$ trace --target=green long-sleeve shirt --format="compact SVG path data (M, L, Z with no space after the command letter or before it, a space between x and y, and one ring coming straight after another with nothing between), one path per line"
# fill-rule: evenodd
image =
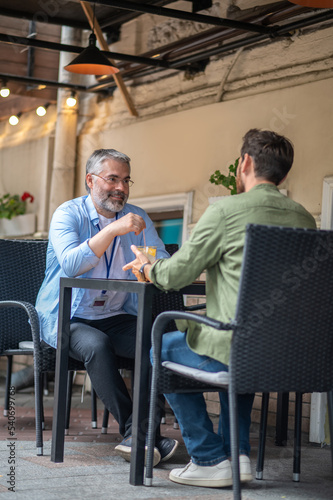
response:
M194 281L206 269L206 292L207 316L226 322L233 318L235 313L242 259L246 225L250 223L295 227L317 228L314 219L301 205L282 195L276 187L270 184L259 184L246 193L226 197L208 207L196 225L188 241L169 259L158 260L150 269L150 278L157 287L164 290L178 290ZM218 331L212 328L191 322L176 325L182 330L187 329L187 341L190 348L199 354L209 356L228 365L232 331Z

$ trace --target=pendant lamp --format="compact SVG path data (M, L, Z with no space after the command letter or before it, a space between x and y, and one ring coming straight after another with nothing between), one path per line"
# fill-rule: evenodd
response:
M63 68L72 73L95 75L109 75L114 74L119 72L119 69L112 65L108 58L96 47L96 37L94 33L91 33L89 40L89 46L80 53L71 63Z
M333 8L333 0L288 0L294 3L307 7L320 8Z

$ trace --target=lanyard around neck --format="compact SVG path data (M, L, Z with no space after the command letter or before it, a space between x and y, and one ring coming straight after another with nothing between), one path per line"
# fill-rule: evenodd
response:
M107 274L106 279L110 278L109 277L111 267L113 258L114 257L115 247L116 249L117 236L115 236L112 247L111 251L110 260L108 260L107 255L105 250L104 255L104 256L106 264ZM97 227L99 231L101 230L99 224L97 224ZM116 221L118 217L118 213L116 213Z

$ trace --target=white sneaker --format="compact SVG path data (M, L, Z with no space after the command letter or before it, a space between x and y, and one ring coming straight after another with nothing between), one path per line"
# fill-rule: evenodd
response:
M239 456L240 470L240 478L241 482L245 482L252 481L253 477L251 471L251 466L249 457L245 455L241 455Z
M207 487L223 487L232 485L232 472L229 460L225 460L213 466L200 466L190 462L185 468L172 470L169 475L169 479L174 482L187 485Z

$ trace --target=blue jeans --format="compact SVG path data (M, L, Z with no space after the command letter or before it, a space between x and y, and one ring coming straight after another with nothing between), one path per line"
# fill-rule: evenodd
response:
M207 466L216 464L231 456L230 445L229 414L228 393L222 390L219 394L221 407L218 432L214 431L212 422L208 415L203 393L180 393L166 394L165 396L178 421L187 450L193 462L198 465ZM186 333L175 331L163 335L162 350L161 356L163 361L167 360L181 363L187 366L204 370L209 372L228 371L228 366L212 358L196 354L188 346L186 340ZM240 453L249 456L250 452L249 434L251 421L251 413L254 395L238 395Z

